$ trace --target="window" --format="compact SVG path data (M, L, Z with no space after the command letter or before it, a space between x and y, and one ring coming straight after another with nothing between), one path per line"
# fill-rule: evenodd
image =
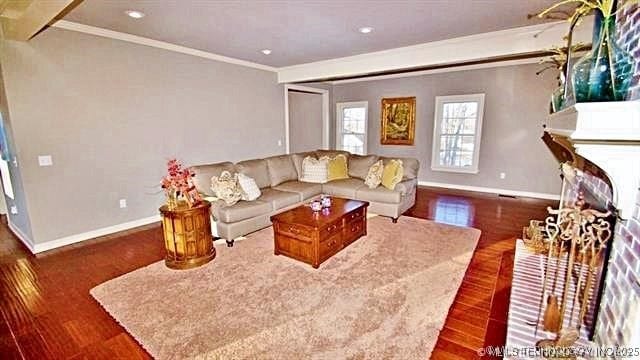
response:
M484 101L484 94L470 94L472 95L442 96L436 97L436 104L434 126L432 161L431 170L471 173L478 173L479 150L482 124Z
M355 154L366 154L367 148L367 130L368 104L365 100L364 102L356 102L336 103L337 113L337 118L336 148L339 150L345 150Z

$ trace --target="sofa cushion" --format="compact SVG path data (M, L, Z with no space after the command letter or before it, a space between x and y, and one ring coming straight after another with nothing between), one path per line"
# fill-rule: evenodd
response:
M217 206L213 207L213 214L216 219L226 223L230 223L239 221L270 213L273 209L273 206L271 202L266 202L258 200L253 201L240 201L231 206Z
M386 188L381 186L371 189L366 186L360 188L356 191L356 195L355 199L365 201L396 204L400 203L402 198L400 191L394 190L390 190Z
M335 196L352 199L355 199L356 191L359 188L365 186L363 180L352 178L347 179L337 180L323 184L322 187L324 193Z
M341 154L345 155L349 160L350 154L348 151L338 150L328 150L320 149L315 151L316 157L319 158L325 156L330 157L328 158L333 158L340 154Z
M416 158L402 157L380 157L379 159L383 160L384 166L391 160L401 160L403 163L403 180L413 179L417 178L418 173L419 169L419 162Z
M327 180L329 181L349 178L348 171L348 164L346 155L339 154L333 158L329 158L327 165L327 174L328 172Z
M234 164L230 162L221 162L221 163L192 166L196 175L193 178L193 182L198 192L205 194L208 196L214 196L213 190L211 188L211 178L214 176L220 176L223 171L227 171L232 174L236 172Z
M349 156L348 167L349 176L365 180L369 170L372 165L377 161L378 157L377 155L360 155L352 154Z
M266 160L262 159L256 159L254 160L248 160L239 162L235 164L237 171L246 175L254 179L259 188L264 188L270 186L271 182L269 175L268 168Z
M410 180L405 180L397 184L394 190L390 190L382 186L372 189L366 186L358 188L355 199L365 201L395 204L401 203L405 196L414 193L417 183L417 179L412 179Z
M262 195L257 199L259 200L271 204L273 210L277 210L294 204L300 201L300 194L291 192L277 190L272 188L266 188L262 190Z
M282 155L270 157L265 159L267 163L268 171L270 179L270 187L276 186L284 182L298 179L298 174L294 165L292 159L291 155Z
M298 175L298 180L301 180L303 176L302 165L304 159L308 156L316 157L315 156L315 152L304 152L300 153L292 154L291 157L293 163L295 168Z
M299 201L303 201L322 193L322 185L320 184L303 182L299 181L288 181L277 186L273 189L284 191L286 191L299 194L300 198Z

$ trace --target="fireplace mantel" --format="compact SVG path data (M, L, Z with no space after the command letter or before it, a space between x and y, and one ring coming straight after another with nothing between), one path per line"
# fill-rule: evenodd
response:
M547 119L545 131L552 135L559 135L571 143L576 153L602 169L607 175L613 186L613 204L618 210L618 216L623 219L628 219L632 214L640 182L640 101L581 103L550 115Z

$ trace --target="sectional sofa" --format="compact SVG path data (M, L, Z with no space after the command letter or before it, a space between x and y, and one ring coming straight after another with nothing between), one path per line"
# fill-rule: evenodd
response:
M235 164L227 162L194 166L195 174L194 183L198 191L208 196L214 196L210 186L212 176L218 176L226 170L232 173L242 173L254 179L263 194L256 201L242 201L230 206L221 201L215 201L210 209L217 228L218 236L225 239L231 247L233 239L261 229L270 226L270 216L295 207L320 194L366 201L370 203L369 212L392 218L395 223L399 216L414 205L415 201L419 163L415 158L387 158L374 155L355 155L344 151L328 150L316 150L318 151L276 156L260 159L242 161ZM301 181L302 173L302 160L307 156L321 157L326 155L332 157L338 154L345 154L348 159L349 178L331 181L323 184L311 183ZM371 165L381 159L385 162L394 159L403 160L404 174L403 179L392 191L382 186L371 189L363 183Z

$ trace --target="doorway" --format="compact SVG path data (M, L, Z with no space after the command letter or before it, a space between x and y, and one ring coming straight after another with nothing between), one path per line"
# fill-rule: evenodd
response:
M297 85L286 84L285 89L285 150L287 154L329 148L329 91L327 90Z

